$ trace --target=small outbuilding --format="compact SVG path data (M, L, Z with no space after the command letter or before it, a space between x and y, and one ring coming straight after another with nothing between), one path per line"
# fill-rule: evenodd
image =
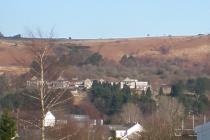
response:
M139 133L143 132L143 126L138 123L135 124L126 126L118 125L113 125L109 127L111 131L112 130L113 131L114 129L115 133L115 137L118 138L122 139L123 140L127 140L136 136L137 135L139 135Z
M55 125L56 119L55 121L55 117L49 110L46 114L44 120L45 118L45 121L44 126L47 127L54 127Z

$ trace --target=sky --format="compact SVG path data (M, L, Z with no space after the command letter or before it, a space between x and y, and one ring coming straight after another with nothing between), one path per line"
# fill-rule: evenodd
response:
M50 30L54 28L54 36L62 38L66 38L70 37L75 39L98 38L116 38L139 37L143 37L148 34L151 36L174 35L185 35L208 34L210 33L210 0L0 0L0 31L6 36L11 36L15 34L21 34L24 36L28 36L28 32L31 31L35 32L38 28L42 31L44 35L47 35Z

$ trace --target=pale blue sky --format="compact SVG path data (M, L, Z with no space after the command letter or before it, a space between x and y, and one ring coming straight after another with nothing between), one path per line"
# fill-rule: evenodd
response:
M140 37L149 34L153 36L158 36L171 34L172 35L192 35L202 33L210 33L210 0L0 0L0 31L6 35L11 35L19 33L26 35L27 29L34 30L41 28L44 32L49 31L53 26L55 29L55 35L58 37L87 38L97 38Z

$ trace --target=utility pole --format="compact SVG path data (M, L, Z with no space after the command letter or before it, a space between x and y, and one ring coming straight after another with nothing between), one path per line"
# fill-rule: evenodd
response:
M204 125L206 122L206 115L204 113Z
M193 115L193 131L194 129L195 124L194 119L194 113Z
M182 118L182 122L181 129L184 130L184 120Z

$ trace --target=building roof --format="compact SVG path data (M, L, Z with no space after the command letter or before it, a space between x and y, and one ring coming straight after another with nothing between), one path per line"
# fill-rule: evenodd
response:
M30 79L32 80L36 80L39 79L35 76L34 76Z
M200 125L196 126L194 130L195 130L196 133L199 133L203 131L207 131L208 130L209 132L210 126L210 122L207 122L207 123Z
M108 125L109 129L117 131L115 130L127 130L129 127L122 125Z
M45 119L55 119L55 116L49 111L48 111L45 116Z
M132 124L118 125L119 124L113 125L108 125L108 127L112 130L127 130L137 124L138 124L137 122L136 124Z
M148 83L148 82L139 81L135 83L137 84L135 85L146 85L147 87Z
M122 81L128 82L137 81L139 80L136 79L131 79L127 77Z
M60 81L65 81L67 79L65 78L61 75L60 75L57 80Z
M75 119L77 121L81 121L79 122L84 121L88 121L89 120L89 116L87 115L83 115L75 114L71 114L72 119Z

